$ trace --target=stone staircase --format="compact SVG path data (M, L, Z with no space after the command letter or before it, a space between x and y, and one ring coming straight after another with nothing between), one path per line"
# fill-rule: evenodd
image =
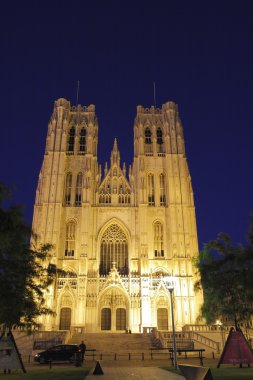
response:
M125 354L131 352L140 352L138 353L146 352L150 352L151 342L151 336L147 334L142 334L134 333L130 334L108 333L77 333L70 338L68 342L70 344L80 344L82 340L86 345L86 349L96 349L96 356L103 354L114 353L121 354L119 353Z

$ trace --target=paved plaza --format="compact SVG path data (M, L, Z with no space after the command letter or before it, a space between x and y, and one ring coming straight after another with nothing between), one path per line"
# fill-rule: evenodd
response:
M151 380L181 380L185 379L184 377L161 369L156 367L133 367L132 368L130 364L128 367L104 367L102 368L104 375L93 375L94 367L86 378L88 380L99 378L103 380L127 380L131 379L136 380L142 380L146 379Z

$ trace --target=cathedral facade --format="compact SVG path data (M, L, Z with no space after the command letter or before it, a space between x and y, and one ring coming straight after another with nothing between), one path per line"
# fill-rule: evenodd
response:
M160 330L171 330L171 308L170 297L172 293L176 328L180 329L183 325L195 323L201 303L201 295L194 293L194 269L191 260L198 255L198 248L194 202L190 176L186 158L183 131L176 104L169 102L163 104L161 109L138 106L134 124L134 155L132 164L127 170L125 164L121 165L117 139L113 141L109 165L105 164L103 172L97 158L98 124L94 105L73 107L66 99L57 99L48 127L45 153L38 184L34 209L33 230L38 236L38 243L51 243L53 247L51 261L66 271L47 292L47 303L55 311L55 315L46 317L41 321L45 330L62 330L77 329L84 332L122 332L127 330L141 332L154 327Z

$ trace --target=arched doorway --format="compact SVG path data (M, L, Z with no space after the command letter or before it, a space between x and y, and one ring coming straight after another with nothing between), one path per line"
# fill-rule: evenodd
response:
M105 331L106 330L111 330L111 309L109 308L103 308L101 311L101 330Z
M101 331L107 331L116 332L124 331L129 328L128 325L129 321L128 317L129 305L129 301L127 296L123 290L119 287L108 287L108 289L104 292L99 300L100 328Z
M116 311L116 330L126 330L126 310L123 308L117 308Z
M60 324L59 329L62 330L70 330L71 322L71 308L67 307L62 307L60 313Z
M166 308L158 308L157 311L157 326L158 330L168 330L168 309Z

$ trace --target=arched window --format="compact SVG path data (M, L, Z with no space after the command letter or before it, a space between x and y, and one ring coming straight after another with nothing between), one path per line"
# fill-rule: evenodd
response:
M148 177L148 205L150 206L154 206L155 204L155 200L154 183L154 176L153 174L149 174Z
M66 177L65 186L65 204L66 206L70 206L71 204L71 198L72 182L72 175L71 173L67 173Z
M65 253L65 257L73 257L75 252L75 248L76 230L76 223L73 221L69 221L66 227L66 234Z
M76 181L76 187L75 200L75 204L76 206L80 206L82 201L82 184L83 178L82 173L78 173Z
M75 134L75 128L76 127L72 126L69 131L68 144L68 149L67 149L69 153L73 153L74 151Z
M153 150L152 145L152 134L150 128L146 128L145 131L145 147L144 145L145 150L145 154L150 155L152 155Z
M145 131L145 144L150 144L152 143L151 138L152 136L150 128L146 128Z
M157 142L157 151L158 155L163 156L164 154L163 137L163 133L161 128L159 127L156 132Z
M162 145L163 143L163 133L160 127L159 127L156 132L157 138L157 143L158 145Z
M163 225L159 222L155 222L154 227L154 256L157 257L164 257L164 246L163 229Z
M165 178L164 174L160 174L159 178L160 188L160 206L165 206L166 202L165 189Z
M128 274L128 248L127 239L125 234L121 228L116 224L112 224L105 232L102 237L101 241L100 252L100 275L107 275L110 271L113 266L113 262L115 265L120 274Z
M79 153L81 154L85 154L86 152L86 129L83 127L80 132L79 149Z

